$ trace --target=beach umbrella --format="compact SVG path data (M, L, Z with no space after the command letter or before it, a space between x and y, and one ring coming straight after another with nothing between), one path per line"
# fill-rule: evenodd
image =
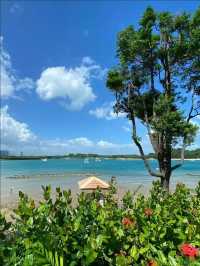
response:
M95 176L90 176L90 177L83 179L82 180L78 182L79 186L80 189L83 190L94 190L98 188L103 189L107 189L109 188L109 184L106 182Z

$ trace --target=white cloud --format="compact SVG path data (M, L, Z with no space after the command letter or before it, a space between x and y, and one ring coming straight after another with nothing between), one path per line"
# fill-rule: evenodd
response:
M68 142L69 145L77 145L86 147L90 147L94 145L94 143L90 140L89 139L84 137L82 137L78 138L70 139Z
M83 152L84 153L116 154L124 154L128 153L132 154L139 153L137 148L132 142L130 137L130 143L116 143L103 139L98 140L94 141L87 138L83 136L78 137L69 139L42 139L33 132L28 125L28 124L18 121L13 117L9 114L8 106L4 106L1 110L0 114L1 116L1 149L5 149L10 151L14 153L24 152L24 154L64 154L72 152L77 153ZM152 149L148 139L148 137L145 133L142 138L142 144L146 153L152 152ZM198 135L195 142L190 148L199 148L200 139Z
M93 59L92 59L88 56L84 57L83 56L82 63L88 65L93 65L95 63Z
M102 140L101 140L97 142L97 146L101 147L102 148L114 148L118 146L120 146L115 144L114 144L110 142Z
M51 140L43 141L41 146L46 152L52 154L50 153L58 154L58 153L62 154L71 153L71 152L76 153L88 153L109 154L138 153L137 148L133 145L135 144L123 144L113 143L105 140L93 141L85 137L79 137L81 138L76 138L68 140L62 140L64 139L56 140Z
M131 132L131 128L127 126L122 126L123 130L127 132Z
M1 144L8 148L13 147L13 148L18 146L19 145L24 145L28 143L30 143L36 140L36 137L29 128L27 124L20 122L16 120L12 117L10 115L8 112L8 106L4 106L1 110L0 114L1 118Z
M8 106L4 106L1 110L1 148L8 150L14 153L24 152L24 154L65 154L71 152L96 153L107 154L114 153L118 153L137 152L133 144L118 144L103 140L92 141L86 137L80 137L69 139L43 139L39 138L36 134L35 135L26 123L20 122L18 121L9 114Z
M97 109L91 110L90 109L89 114L95 116L96 118L101 119L111 120L121 117L125 117L125 114L121 113L118 114L114 113L113 108L114 102L109 102L111 103L105 103L100 107L95 108Z
M16 76L14 68L13 69L11 58L8 52L4 49L3 44L3 37L1 37L0 40L0 47L1 51L0 54L1 74L1 78L0 82L1 88L1 96L5 98L11 97L15 96L16 91L23 90L29 90L33 88L34 84L34 83L31 78L26 77L22 79L21 79Z
M123 130L130 133L132 130L132 128L131 121L129 120L125 122L127 123L123 126L122 127Z
M80 66L73 68L67 68L64 66L51 67L46 69L42 72L40 77L37 81L37 86L36 91L41 99L45 100L60 99L65 99L66 101L64 104L67 109L75 110L79 110L83 108L86 104L92 101L96 98L91 83L91 79L96 78L101 78L105 71L98 65L95 64L93 60L89 57L84 57Z
M198 118L198 116L194 118L191 120L191 124L192 123L195 125L200 126L200 115Z
M30 90L34 87L34 83L32 79L27 77L26 78L20 79L18 79L16 86L16 91L26 89L29 91Z

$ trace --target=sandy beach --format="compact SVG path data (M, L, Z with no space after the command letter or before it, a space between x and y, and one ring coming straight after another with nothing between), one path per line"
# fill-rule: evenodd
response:
M6 196L1 198L1 208L0 206L1 211L5 216L7 220L8 221L12 221L14 216L16 216L14 212L12 211L18 206L18 202L19 198L18 195L19 191L15 191L13 188ZM148 194L151 187L152 186L145 186L141 184L139 185L135 185L128 188L122 185L117 184L117 192L115 196L115 197L119 204L120 204L123 197L126 192L129 191L135 196L136 196L141 193L141 194L146 195ZM22 190L22 192L27 193L29 197L30 198L34 200L37 207L38 203L43 199L42 192L43 194L42 187L38 187L38 189L34 190ZM72 204L76 205L78 195L82 192L81 191L78 186L78 183L70 186L70 187L63 184L64 185L60 184L61 190L66 190L70 189L72 194ZM25 183L27 181L26 180L35 178L37 177L29 176L19 176L18 179L24 179ZM54 185L52 188L52 196L53 200L55 200L56 194L56 188ZM17 178L15 177L9 177L12 178ZM56 175L50 175L52 176L50 177L54 176ZM63 177L63 175L60 176ZM37 178L39 178L38 175ZM47 185L49 184L44 184Z

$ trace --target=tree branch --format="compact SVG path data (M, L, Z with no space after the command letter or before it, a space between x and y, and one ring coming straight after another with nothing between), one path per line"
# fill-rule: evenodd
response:
M157 146L156 146L152 137L150 125L148 117L146 105L145 100L143 100L144 110L144 116L145 120L148 133L152 146L156 154L157 154L158 151Z
M183 163L179 163L181 164L177 164L172 167L171 166L171 171L174 171L175 170L183 165Z
M136 129L135 118L133 114L131 118L132 123L133 133L132 138L134 142L138 148L141 156L144 162L146 168L151 176L159 177L161 178L164 176L160 173L157 173L153 171L152 170L148 161L144 153L142 146L139 141L137 136Z
M173 171L178 168L182 166L184 162L186 143L186 136L184 136L183 140L183 144L181 152L181 159L180 163L177 164L172 167L171 166L171 171ZM197 111L195 110L199 108L194 108L194 92L192 92L192 101L189 113L188 114L187 120L186 120L188 124L190 121L190 120L198 115L198 111L197 114L194 115L192 114L194 110Z

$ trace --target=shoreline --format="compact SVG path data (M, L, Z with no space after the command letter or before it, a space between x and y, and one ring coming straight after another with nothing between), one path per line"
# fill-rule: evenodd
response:
M134 191L141 184L143 188L139 191L148 191L153 181L158 180L158 178L154 178L149 175L144 167L141 159L130 159L134 161L127 162L129 160L123 158L124 161L118 160L97 162L91 160L90 164L85 164L82 159L76 162L64 160L60 161L39 162L41 161L27 163L29 162L9 162L1 163L2 166L1 171L1 208L4 207L12 208L16 204L18 197L18 191L22 191L38 201L42 193L41 186L51 185L53 191L57 187L61 187L61 189L70 189L76 194L80 192L78 188L78 182L82 179L92 175L94 175L108 182L109 182L112 176L116 176L117 186L123 189L120 190L126 191L129 190ZM186 159L185 167L181 168L172 174L171 181L171 187L174 188L177 183L182 182L186 184L190 188L196 187L200 179L200 172L198 159ZM156 169L157 165L154 159L151 163L153 168Z
M85 157L59 157L51 156L53 157L47 156L42 157L36 156L34 157L11 157L5 158L7 157L0 158L0 161L15 161L20 160L18 161L33 160L41 160L41 161L45 159L48 160L85 160L83 159L93 160L98 159L96 158L103 160L143 160L142 158L124 157L109 157L105 156L89 157L91 156ZM200 159L200 158L185 158L184 161L199 161ZM150 157L148 158L147 156L147 160L156 160L156 158ZM181 159L179 158L172 158L172 160L181 161Z
M52 195L56 196L55 195L56 187L59 187L63 190L71 190L72 194L74 198L81 192L78 186L79 181L84 178L93 175L90 173L77 173L73 174L59 173L41 173L40 175L36 174L32 175L22 175L9 177L1 179L1 190L0 205L0 209L4 208L11 209L16 208L18 200L18 196L19 190L26 194L37 202L41 200L42 194L42 185L46 186L50 184L52 191ZM124 177L120 176L116 176L116 182L118 190L117 194L119 198L122 198L125 192L129 191L134 192L140 188L138 192L146 195L150 190L152 186L152 181L158 179L149 177L149 181L143 177L139 178L136 175L128 180L124 180ZM181 175L175 178L171 178L171 189L173 190L178 182L182 182L186 184L189 188L193 189L197 185L198 181L197 179L200 179L200 173L188 173L189 179L191 178L191 182L187 182ZM101 175L97 173L93 173L102 179L108 182L110 181L111 177L110 175ZM192 179L197 181L193 183Z

